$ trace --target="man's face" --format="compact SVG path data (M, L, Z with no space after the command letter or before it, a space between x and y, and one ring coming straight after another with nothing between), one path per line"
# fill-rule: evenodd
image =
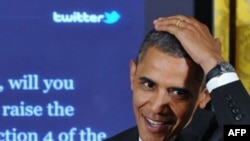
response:
M160 141L167 140L180 131L190 121L193 114L199 104L202 94L199 94L201 90L201 84L195 81L196 75L192 69L194 64L189 59L181 58L175 58L161 52L152 46L151 48L149 48L142 61L141 61L136 65L132 60L130 66L130 70L131 88L133 92L133 105L140 136L143 141Z

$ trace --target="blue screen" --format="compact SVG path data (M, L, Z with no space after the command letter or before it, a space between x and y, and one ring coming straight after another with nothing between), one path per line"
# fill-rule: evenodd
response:
M130 89L129 70L129 61L134 58L146 32L146 25L152 26L152 23L146 23L147 19L145 13L150 13L150 10L157 9L156 7L146 9L145 5L149 3L141 0L131 1L122 1L78 0L74 1L66 0L0 0L0 62L1 66L0 73L0 140L3 141L100 141L113 135L125 129L135 125L135 121L131 102L132 98L132 93ZM168 13L166 9L163 13Z

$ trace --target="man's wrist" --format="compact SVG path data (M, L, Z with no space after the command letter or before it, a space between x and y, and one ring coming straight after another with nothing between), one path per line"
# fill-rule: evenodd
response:
M214 91L214 89L219 87L230 83L235 81L239 80L239 78L236 72L227 72L229 73L224 73L219 76L220 77L215 77L209 80L206 84L206 86L209 92L212 92L213 89Z
M225 61L222 61L220 62L207 73L206 78L206 83L213 78L219 76L224 73L235 72L235 70L233 66L229 63Z

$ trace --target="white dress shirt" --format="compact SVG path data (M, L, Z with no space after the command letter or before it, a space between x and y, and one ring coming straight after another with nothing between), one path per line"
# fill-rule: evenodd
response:
M229 73L224 73L217 77L215 77L209 80L207 84L206 83L207 90L208 88L209 93L213 91L211 90L215 90L214 89L227 84L235 81L239 80L239 79L238 75L234 72L227 72Z

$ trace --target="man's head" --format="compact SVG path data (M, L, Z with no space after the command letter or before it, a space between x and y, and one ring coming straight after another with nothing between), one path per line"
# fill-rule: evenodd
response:
M130 62L130 70L131 88L133 92L133 105L140 136L145 141L156 141L167 140L171 138L175 135L190 122L195 111L199 107L203 108L210 99L207 93L205 93L204 86L204 73L199 65L194 62L185 51L179 41L172 35L166 32L162 32L153 30L147 34L138 53L137 59Z

